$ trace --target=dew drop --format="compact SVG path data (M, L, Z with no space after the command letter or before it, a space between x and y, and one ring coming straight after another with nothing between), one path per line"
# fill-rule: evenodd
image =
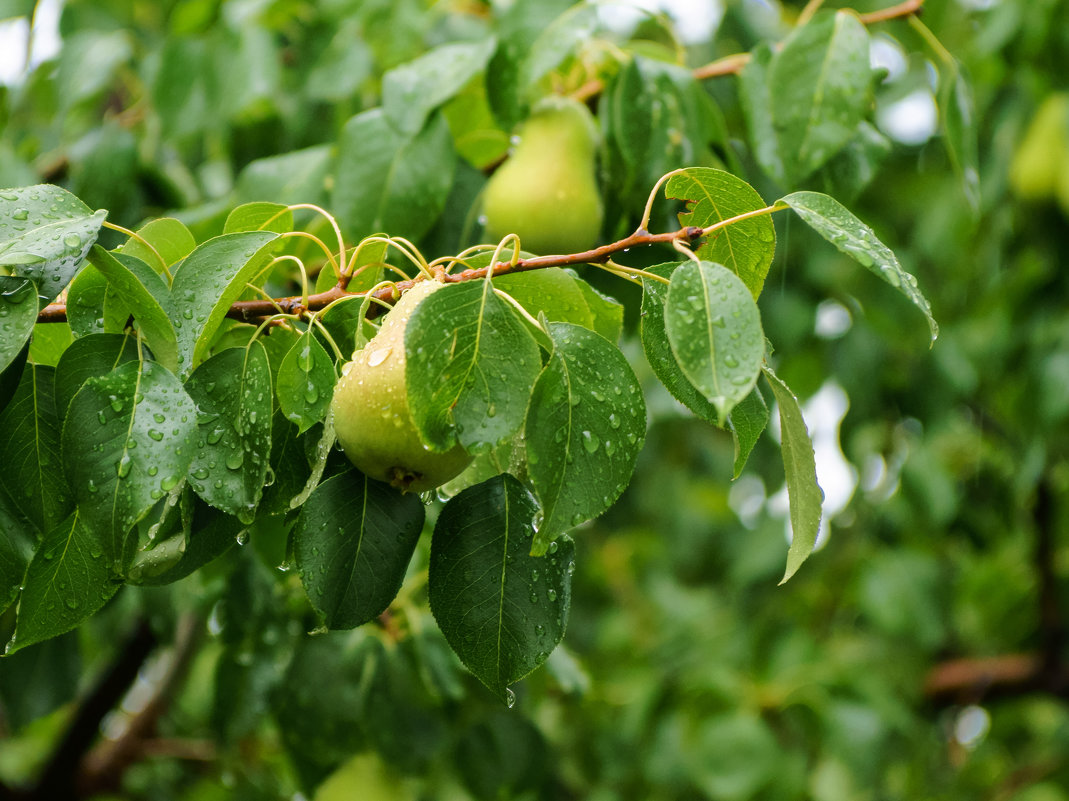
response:
M117 474L120 479L126 477L129 473L132 466L132 459L128 453L124 452L117 464Z
M582 433L582 440L584 448L587 452L592 454L597 451L600 444L600 441L597 436L590 431L584 430Z

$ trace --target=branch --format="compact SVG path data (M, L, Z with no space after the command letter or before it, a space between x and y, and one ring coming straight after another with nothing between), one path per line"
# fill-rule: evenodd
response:
M552 267L605 262L613 255L633 247L655 244L670 244L677 240L692 244L704 235L700 227L690 226L670 233L653 234L640 230L616 242L575 254L538 256L519 260L515 263L499 262L493 265L493 276ZM323 309L332 302L346 296L362 296L366 293L349 293L336 286L324 292L309 295L306 302L300 295L268 300L235 301L227 313L227 317L245 322L255 321L274 314L281 308L283 312L296 314ZM45 307L38 315L37 323L66 321L66 304L54 303ZM485 277L490 267L485 267L442 276L449 282L462 282ZM374 296L386 302L394 300L393 287L387 287L376 292ZM403 293L420 279L397 282L396 287ZM383 309L374 303L369 311L369 317L377 316Z
M1052 671L1046 669L1042 655L1035 653L1022 653L989 657L953 659L937 665L928 673L923 690L926 697L937 704L952 704L975 703L982 699L1013 697L1038 692L1069 698L1069 672L1064 670Z
M80 703L62 738L43 770L37 786L29 797L44 800L76 797L76 778L81 761L97 738L102 720L121 700L133 683L141 667L157 645L157 640L146 621L142 620L118 648L114 662Z

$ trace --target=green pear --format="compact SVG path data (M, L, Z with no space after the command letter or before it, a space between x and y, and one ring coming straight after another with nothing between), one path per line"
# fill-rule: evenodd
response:
M1069 93L1055 92L1045 98L1017 147L1010 168L1010 183L1016 195L1027 200L1046 200L1054 198L1059 192L1059 184L1069 168Z
M556 97L539 105L520 131L520 141L508 159L491 177L485 189L483 203L487 238L495 242L511 232L518 235L524 250L541 254L560 254L580 252L594 246L599 236L603 215L603 208L595 177L595 159L598 136L595 120L585 105L573 99Z
M405 329L412 314L420 302L444 285L434 279L417 283L403 295L386 317L378 333L360 350L355 353L335 388L332 403L336 436L349 460L367 476L389 483L404 491L421 492L437 487L453 478L468 466L473 457L458 445L446 452L435 452L428 449L421 440L410 413L406 380Z

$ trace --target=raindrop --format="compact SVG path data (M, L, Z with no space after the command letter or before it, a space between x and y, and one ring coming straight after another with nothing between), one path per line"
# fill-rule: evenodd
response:
M207 444L214 445L218 443L223 436L224 430L220 428L216 428L207 434L206 439Z
M506 687L506 703L508 708L511 709L515 706L516 701L516 697L514 692L510 689Z
M232 470L238 470L242 465L244 457L244 452L240 449L234 448L226 458L225 463L227 467Z
M156 465L152 465L147 469L147 473L150 477L154 477L158 472L158 468Z
M81 247L82 243L81 237L78 234L72 233L65 236L63 240L64 245L72 249Z
M613 429L618 429L621 423L620 420L614 412L609 415L608 421L610 425Z
M597 436L588 430L584 430L582 433L582 440L584 447L587 452L592 454L596 452L600 444L600 441Z
M551 602L555 602L557 599L557 593L554 589L550 588L547 592L547 597Z
M119 478L124 478L129 474L132 464L132 459L128 453L124 452L117 464L117 474Z
M149 437L158 442L164 438L164 433L155 429L149 429L148 432Z
M243 530L236 535L236 541L239 546L243 546L247 544L249 537L248 530Z
M209 471L203 467L199 467L192 472L192 476L196 479L203 480L207 479L209 475Z
M27 210L23 208L19 208L14 211L12 215L13 219L22 221L28 219L29 214Z

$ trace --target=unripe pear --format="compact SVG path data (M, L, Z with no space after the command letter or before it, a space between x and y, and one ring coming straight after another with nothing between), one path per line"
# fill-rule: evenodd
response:
M594 247L599 235L603 216L603 207L595 176L595 159L598 136L595 121L586 106L573 99L558 97L542 102L522 127L519 143L507 161L492 175L485 188L483 206L487 239L498 240L510 233L518 234L523 250L541 254L575 253Z
M1053 198L1059 193L1059 183L1065 180L1063 176L1069 171L1069 93L1057 92L1048 95L1039 108L1017 148L1010 169L1010 183L1016 195L1027 200L1045 200Z
M405 292L386 317L378 333L353 358L335 387L332 403L336 436L349 460L368 477L387 482L404 491L421 492L435 488L453 478L466 468L474 458L458 445L446 452L432 452L422 443L410 412L406 380L405 329L412 314L420 302L444 285L434 280L424 280Z

